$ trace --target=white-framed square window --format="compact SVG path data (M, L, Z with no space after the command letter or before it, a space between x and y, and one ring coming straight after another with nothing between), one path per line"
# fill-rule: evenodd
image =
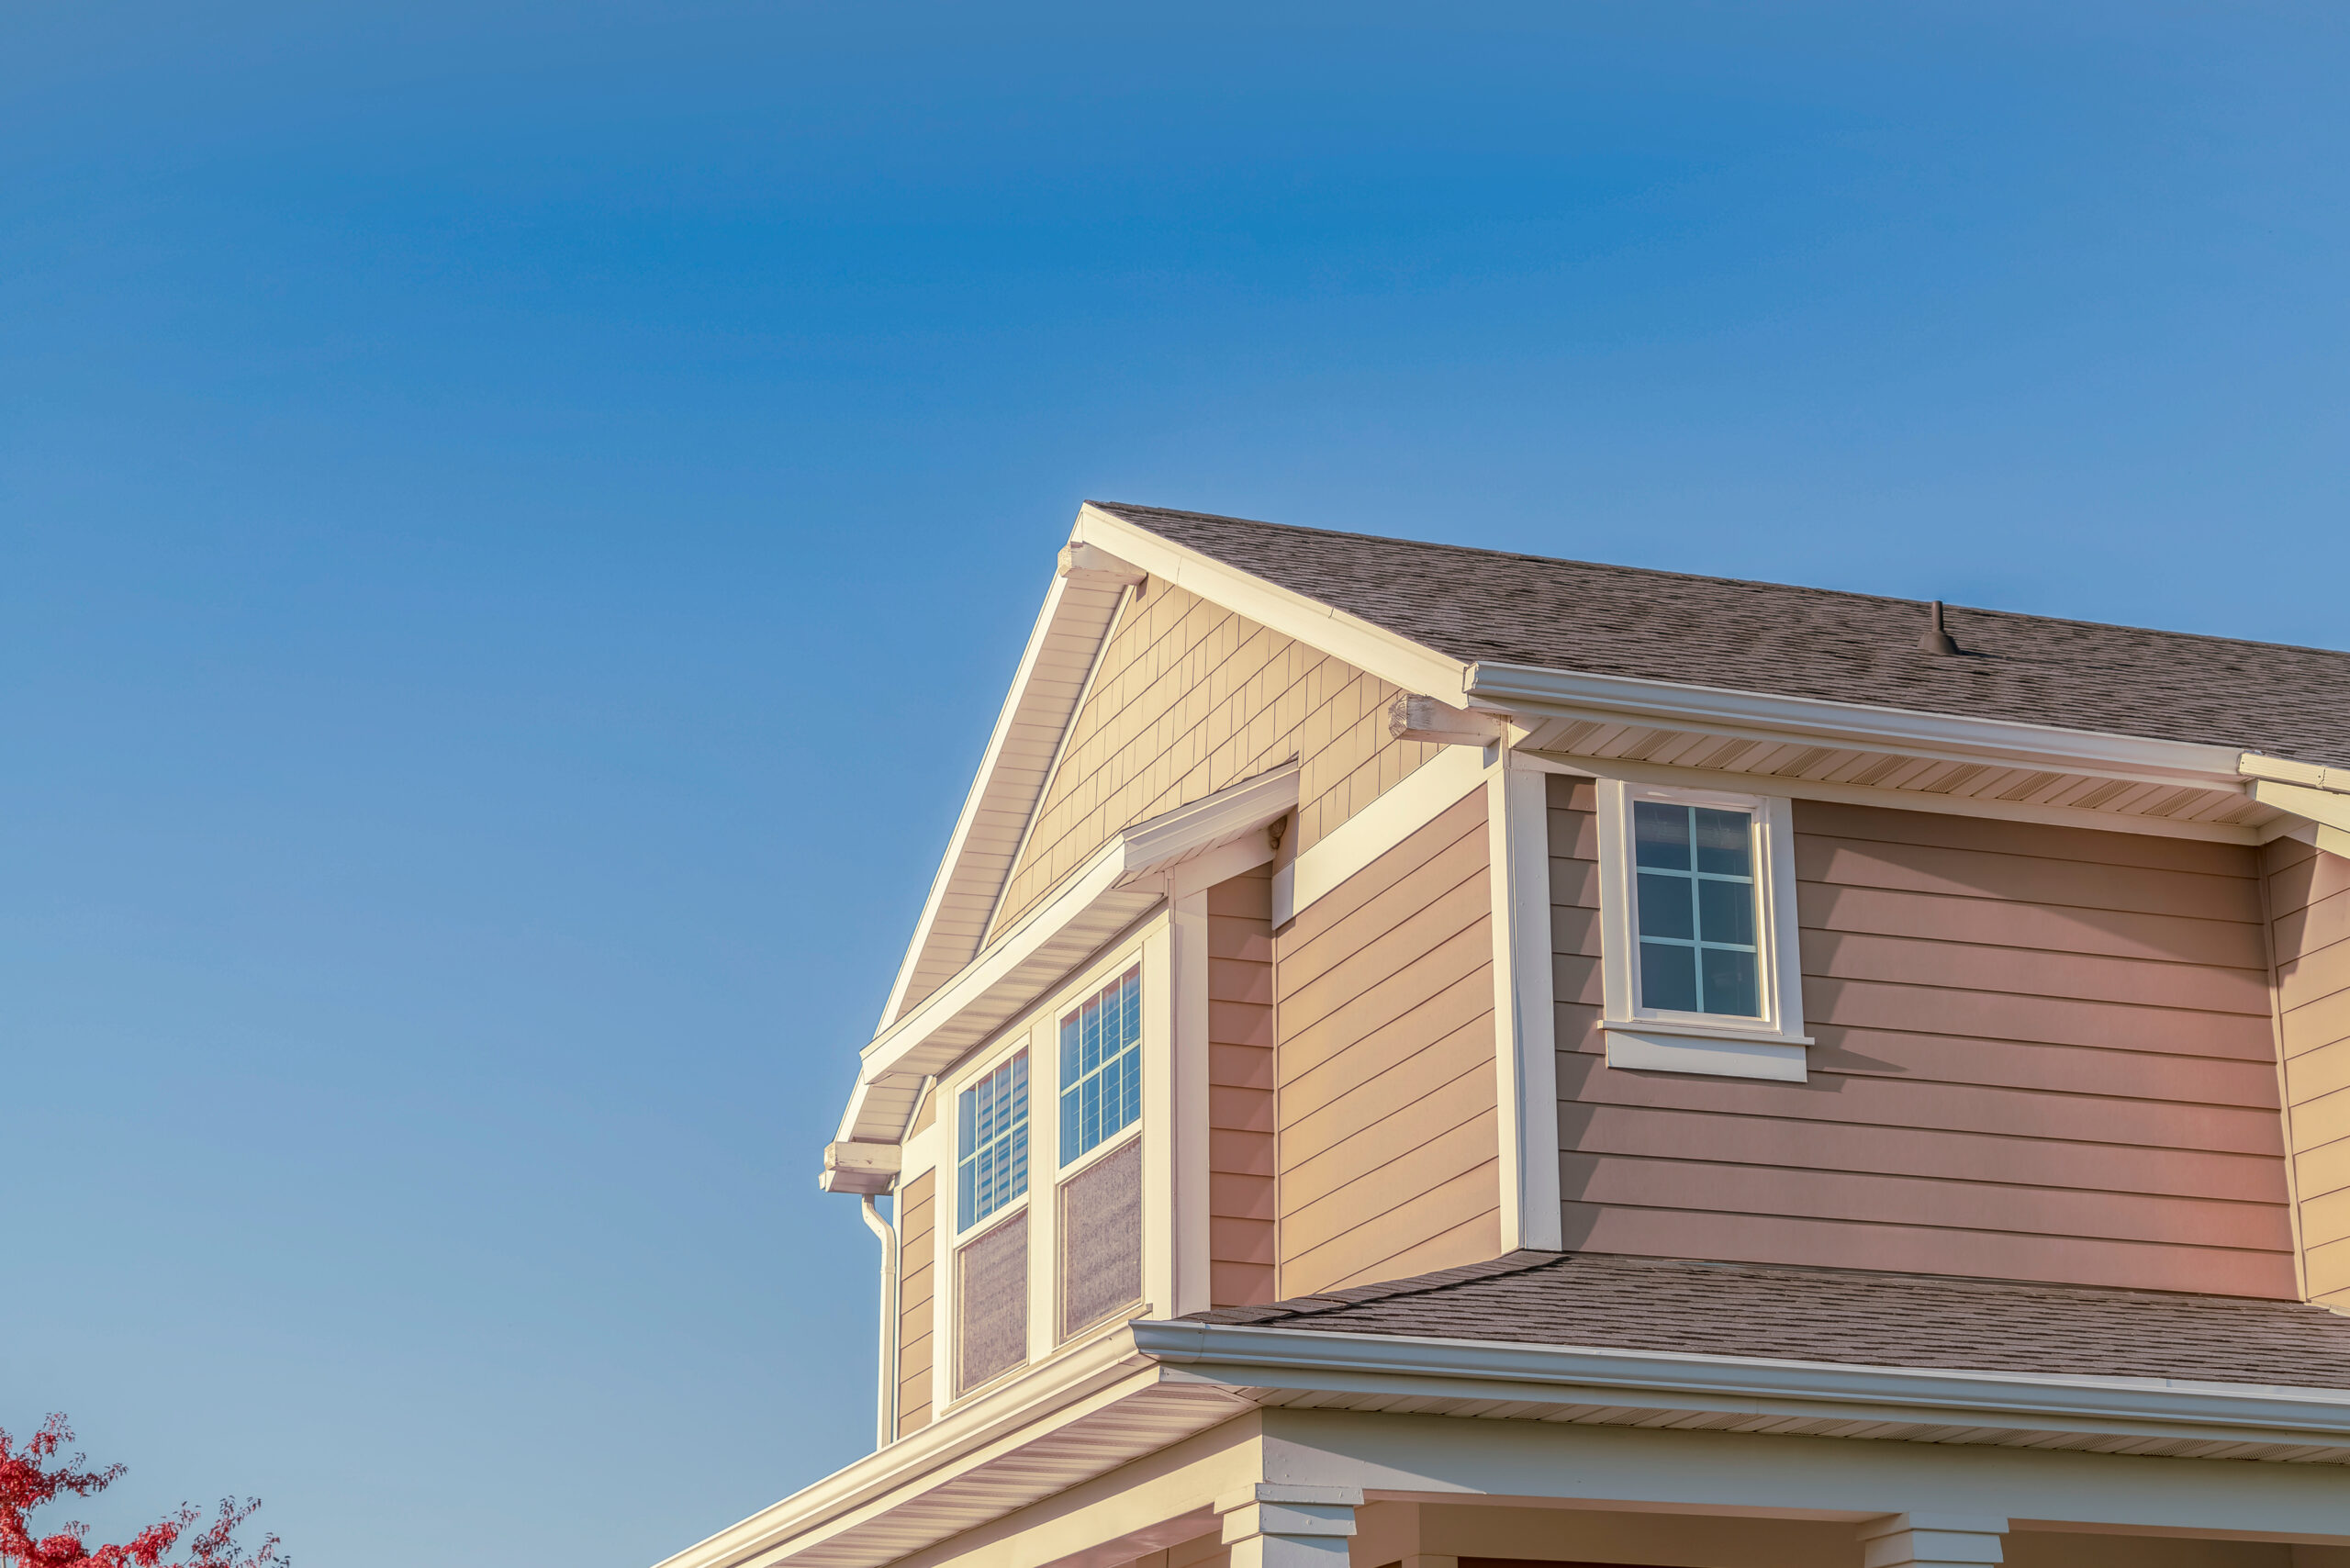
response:
M1609 1064L1616 1067L1801 1081L1806 1070L1790 802L1783 798L1601 779L1598 783L1605 1017Z

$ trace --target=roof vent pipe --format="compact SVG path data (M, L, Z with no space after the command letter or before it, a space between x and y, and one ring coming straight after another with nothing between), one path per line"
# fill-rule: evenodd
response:
M1956 655L1963 652L1946 629L1944 622L1944 607L1942 600L1930 601L1929 628L1919 637L1919 645L1924 652L1942 655Z

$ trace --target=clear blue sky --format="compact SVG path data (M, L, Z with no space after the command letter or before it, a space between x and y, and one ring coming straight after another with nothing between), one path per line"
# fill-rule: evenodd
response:
M0 1092L10 1205L0 1307L0 1426L70 1409L94 1453L129 1461L129 1511L249 1491L308 1568L447 1563L636 1568L853 1459L868 1442L873 1241L811 1175L1070 516L1086 496L2340 647L2350 644L2350 21L2339 6L1597 4L1172 7L766 4L24 4L0 10Z

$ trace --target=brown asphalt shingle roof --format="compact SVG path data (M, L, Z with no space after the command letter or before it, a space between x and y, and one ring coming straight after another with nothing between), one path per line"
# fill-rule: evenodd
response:
M2350 1318L2300 1302L1780 1266L1523 1251L1484 1263L1259 1306L1219 1309L1192 1316L1202 1321L1280 1328L1981 1372L2170 1379L2258 1385L2350 1389Z
M1935 656L1916 646L1927 612L1920 601L1572 561L1315 530L1120 503L1091 504L1166 538L1463 661L1482 660L2234 747L2316 763L2350 767L2350 653L1953 607L1947 620L1964 656Z

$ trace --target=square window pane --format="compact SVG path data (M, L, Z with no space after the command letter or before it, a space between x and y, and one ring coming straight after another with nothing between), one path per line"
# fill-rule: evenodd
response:
M1705 942L1752 946L1755 942L1755 886L1750 881L1700 880L1696 882L1700 920L1699 931Z
M1644 941L1640 944L1641 1002L1651 1009L1691 1012L1698 1010L1695 959L1696 950L1692 947Z
M1635 861L1639 866L1686 870L1690 868L1689 808L1650 801L1634 801Z
M1693 879L1686 877L1644 871L1638 876L1639 934L1645 937L1661 937L1694 940L1696 935L1692 906Z
M1751 876L1751 816L1743 812L1699 808L1694 810L1697 870L1704 872L1739 876Z
M1760 1015L1756 955L1752 952L1707 947L1700 949L1705 984L1704 1011L1709 1014L1745 1016Z

